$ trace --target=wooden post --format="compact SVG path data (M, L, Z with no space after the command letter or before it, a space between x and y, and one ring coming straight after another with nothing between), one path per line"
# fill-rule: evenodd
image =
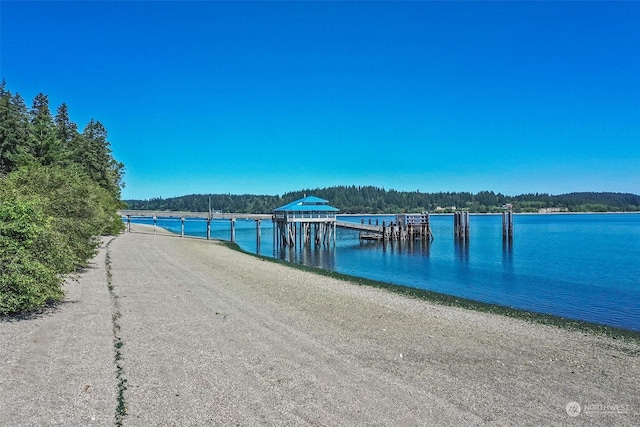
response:
M155 216L153 217L154 225L154 235L156 235L156 229L157 217Z
M470 219L469 213L470 212L467 211L463 212L464 224L464 229L465 233L464 234L466 239L468 240L470 236L470 230L469 217Z
M513 222L514 218L513 213L512 211L509 211L509 239L511 240L513 239L513 235L514 229Z
M296 228L295 223L289 223L289 233L288 238L289 244L292 248L295 247Z
M503 240L513 240L513 211L502 212L502 232Z
M184 237L184 232L185 228L184 227L185 219L183 216L181 219L181 237Z
M274 247L274 249L276 249L280 246L279 245L277 237L277 231L278 223L276 223L275 219L275 215L273 215L272 218L272 226L273 224L272 231L272 239Z
M207 218L207 222L206 239L209 240L210 240L211 224L211 218Z
M455 238L460 239L469 239L470 234L469 217L469 211L456 211L454 214L454 234Z
M235 218L231 218L230 222L231 222L230 238L230 242L235 243Z
M336 246L337 238L337 225L335 221L333 223L333 228L334 236L333 234L334 240L334 247Z
M457 240L460 236L459 227L459 224L460 212L456 211L454 214L453 218L454 220L454 236Z
M256 240L257 238L256 245L256 252L258 255L260 251L261 237L261 221L262 220L258 219L256 221Z
M504 241L506 239L508 234L507 227L507 212L502 212L502 237Z
M131 231L131 215L127 215L127 229L130 234Z

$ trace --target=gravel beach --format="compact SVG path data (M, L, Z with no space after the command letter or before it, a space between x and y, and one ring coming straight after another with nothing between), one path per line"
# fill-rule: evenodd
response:
M307 272L231 250L220 243L163 234L126 233L106 241L91 268L66 286L67 298L60 306L28 319L5 319L0 322L0 425L386 425L640 425L640 344L494 315L445 306Z

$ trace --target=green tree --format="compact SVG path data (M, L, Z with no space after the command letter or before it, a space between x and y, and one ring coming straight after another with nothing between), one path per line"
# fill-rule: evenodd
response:
M106 190L93 181L81 170L76 166L70 167L32 165L18 169L3 179L3 184L23 194L31 195L38 198L43 208L52 218L52 224L62 242L70 249L72 263L75 268L85 266L88 259L93 256L99 242L97 237L106 234L115 234L121 231L125 225L116 213L119 206L119 200Z
M28 151L29 139L29 121L27 109L23 99L19 94L12 95L5 87L5 82L0 83L0 175L10 172L15 169L20 161L20 152Z
M30 111L29 143L28 150L23 151L25 164L36 162L43 165L50 165L60 163L64 157L62 142L57 136L55 127L49 107L48 97L40 92L34 99L32 108Z
M64 161L67 162L73 150L73 144L78 141L79 134L77 125L72 121L70 119L67 105L63 102L58 108L54 120L56 133L56 137L61 141Z
M120 192L123 185L123 177L124 165L113 158L107 136L107 130L100 122L92 119L85 127L81 135L74 144L74 151L72 156L76 163L84 169L91 179L107 190L118 199L120 198Z
M88 260L94 255L102 234L116 234L125 227L116 212L121 206L120 197L123 167L111 154L106 129L99 122L92 120L80 135L74 122L70 120L66 103L60 106L54 119L51 114L47 96L41 93L35 97L32 108L28 110L19 94L11 95L3 81L0 85L0 315L34 309L62 297L62 276L88 264Z

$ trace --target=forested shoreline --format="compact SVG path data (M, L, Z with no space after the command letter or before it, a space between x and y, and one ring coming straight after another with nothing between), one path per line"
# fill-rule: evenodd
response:
M401 212L450 212L461 209L477 213L501 212L509 206L515 212L538 212L542 210L548 212L640 212L640 195L625 193L606 193L586 192L557 195L543 194L526 194L515 196L508 196L490 191L484 191L473 194L468 192L442 192L432 193L395 191L371 186L338 186L326 188L305 189L278 196L263 195L197 194L164 199L159 197L146 200L124 200L129 209L165 210L207 212L210 202L212 210L222 212L253 213L268 213L278 207L308 195L313 195L327 200L345 214L393 214Z
M65 276L87 266L100 242L99 235L119 233L124 227L116 211L123 206L120 198L124 165L113 158L107 136L107 130L100 122L92 119L81 131L70 118L66 104L60 104L54 116L50 111L48 97L42 93L38 94L29 109L19 93L11 94L4 81L0 85L0 315L31 311L60 300L63 296L62 284Z

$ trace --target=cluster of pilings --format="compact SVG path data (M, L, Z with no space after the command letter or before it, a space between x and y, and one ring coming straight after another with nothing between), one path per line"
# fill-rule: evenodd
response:
M383 220L382 230L381 234L376 234L377 240L394 241L418 240L433 241L433 235L429 224L413 224L403 225L391 222L387 225ZM361 234L361 238L366 239L367 234Z
M375 220L375 225L371 225L371 219L366 226L363 219L360 225L341 223L342 227L360 230L360 240L367 240L400 241L412 240L433 241L433 236L430 224L430 217L428 212L424 212L417 214L396 214L396 221L382 222L382 227L378 226L378 219Z
M454 235L456 239L461 241L468 240L470 236L469 215L469 211L456 211L454 214ZM502 213L502 236L504 241L512 242L513 238L513 231L514 227L513 222L513 211L507 211Z
M469 217L469 211L456 211L454 214L454 237L458 240L468 240L470 236Z
M274 234L274 241L278 247L296 247L296 240L300 246L313 244L318 245L329 245L333 239L335 245L336 236L335 221L319 222L297 222L275 221L275 226L273 230Z

